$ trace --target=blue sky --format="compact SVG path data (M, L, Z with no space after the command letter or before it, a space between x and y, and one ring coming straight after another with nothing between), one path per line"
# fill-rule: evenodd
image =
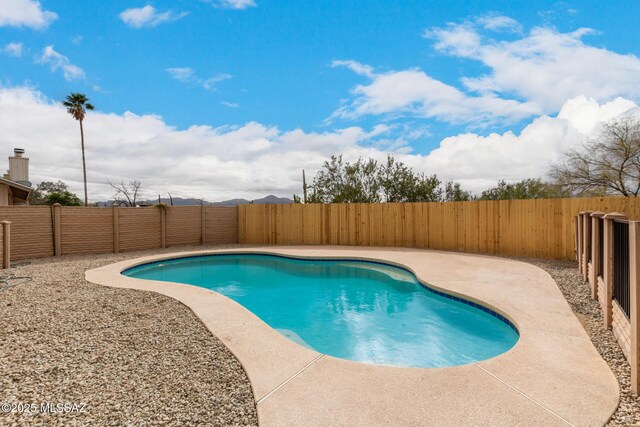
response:
M333 134L349 128L360 128L367 136L357 139L358 148L427 156L447 138L471 133L477 138L512 132L517 136L540 115L556 116L568 100L582 96L601 105L619 98L637 103L639 93L631 83L637 80L640 31L631 17L640 16L640 6L637 2L477 1L320 1L316 2L251 0L116 1L55 2L48 0L5 0L9 6L0 16L0 83L5 90L26 88L48 102L59 101L72 90L86 93L100 112L121 117L128 111L138 116L157 115L168 128L178 131L197 125L210 126L218 134L255 122L267 129L277 128L282 135L299 129L306 134ZM611 57L611 82L604 80L598 68ZM469 180L474 178L464 171L450 179ZM279 192L287 195L295 186L289 182ZM568 52L577 54L566 64L562 63ZM556 77L568 84L545 82ZM522 75L509 76L520 66ZM502 50L509 53L508 57L499 57ZM419 165L421 157L408 162Z

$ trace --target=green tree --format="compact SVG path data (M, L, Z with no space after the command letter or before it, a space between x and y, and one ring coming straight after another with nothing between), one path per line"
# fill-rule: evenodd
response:
M314 178L313 185L314 194L308 199L324 203L371 203L380 202L380 184L378 163L372 159L365 161L361 159L354 163L344 162L341 156L332 156L330 160L324 163L323 168Z
M422 173L418 174L403 163L397 161L389 154L386 163L381 164L373 159L365 160L361 158L354 163L343 162L342 156L332 156L330 160L324 163L323 168L314 178L313 185L309 187L312 191L307 197L307 203L366 203L389 202L424 202L441 200L442 196L441 182L436 175L428 176Z
M388 155L386 164L383 164L380 169L380 186L384 201L389 202L419 202L436 201L440 200L442 193L440 186L441 182L435 175L429 176L422 174L417 174L411 169L401 162L397 162L391 155Z
M68 191L63 191L59 192L53 192L47 195L44 200L44 205L52 205L58 203L64 206L82 206L83 204L78 196Z
M83 170L84 188L84 205L88 206L87 178L86 169L85 150L83 124L86 113L86 110L94 110L94 106L88 102L88 98L84 94L78 93L71 93L62 104L67 108L67 112L72 115L72 117L78 121L80 126L81 141L82 159Z
M457 182L450 181L445 184L444 201L468 201L476 199L470 192L462 189L461 184Z
M541 179L526 179L512 184L510 184L503 180L499 181L497 186L487 190L483 191L480 197L481 200L538 199L548 198L567 197L568 195L566 191L555 185L543 182Z
M29 205L43 205L47 196L52 193L68 191L68 185L61 181L54 182L50 181L44 181L39 184L36 187L30 194L29 199Z
M441 182L435 174L430 176L423 174L415 175L415 185L413 189L413 192L407 200L407 202L433 202L441 200L443 192L441 186Z

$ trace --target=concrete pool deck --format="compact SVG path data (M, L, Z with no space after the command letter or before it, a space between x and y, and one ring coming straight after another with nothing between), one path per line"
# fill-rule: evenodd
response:
M261 247L184 252L158 255L124 261L87 271L86 280L108 286L154 291L175 298L191 308L213 334L225 344L242 364L253 387L261 426L388 425L563 425L590 426L603 425L618 406L619 384L608 366L598 353L552 278L542 269L520 261L494 257L417 249L329 246ZM288 340L235 301L210 290L190 285L135 279L120 274L124 269L150 261L207 253L267 253L303 257L347 258L382 261L407 267L422 281L432 287L488 306L511 320L517 327L521 335L518 342L510 351L491 359L461 366L441 368L408 368L365 364L339 359L313 351Z

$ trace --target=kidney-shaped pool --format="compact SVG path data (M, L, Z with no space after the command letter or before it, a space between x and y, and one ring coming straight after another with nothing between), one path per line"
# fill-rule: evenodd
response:
M248 309L287 338L324 354L360 362L412 367L437 367L461 365L497 356L513 347L519 338L517 330L509 320L492 310L472 302L437 291L421 284L411 272L399 267L369 261L322 259L302 259L260 254L217 254L159 261L127 269L122 274L135 278L191 284L213 290L234 300Z

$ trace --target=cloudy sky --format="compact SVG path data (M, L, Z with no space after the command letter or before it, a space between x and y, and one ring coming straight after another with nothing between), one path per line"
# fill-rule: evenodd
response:
M312 175L331 154L342 154L351 161L361 156L383 159L389 152L418 170L460 183L475 192L504 180L543 177L562 152L596 133L600 123L622 115L638 114L640 101L640 29L631 17L640 16L640 3L625 1L548 1L512 2L347 0L305 2L286 0L85 1L81 3L46 0L0 0L0 160L15 147L25 148L31 160L31 181L62 180L80 194L82 175L78 125L59 104L69 92L84 92L97 107L85 119L90 200L106 199L113 195L105 181L141 180L148 198L158 194L219 200L237 197L256 198L269 194L288 196L301 192L301 169Z

